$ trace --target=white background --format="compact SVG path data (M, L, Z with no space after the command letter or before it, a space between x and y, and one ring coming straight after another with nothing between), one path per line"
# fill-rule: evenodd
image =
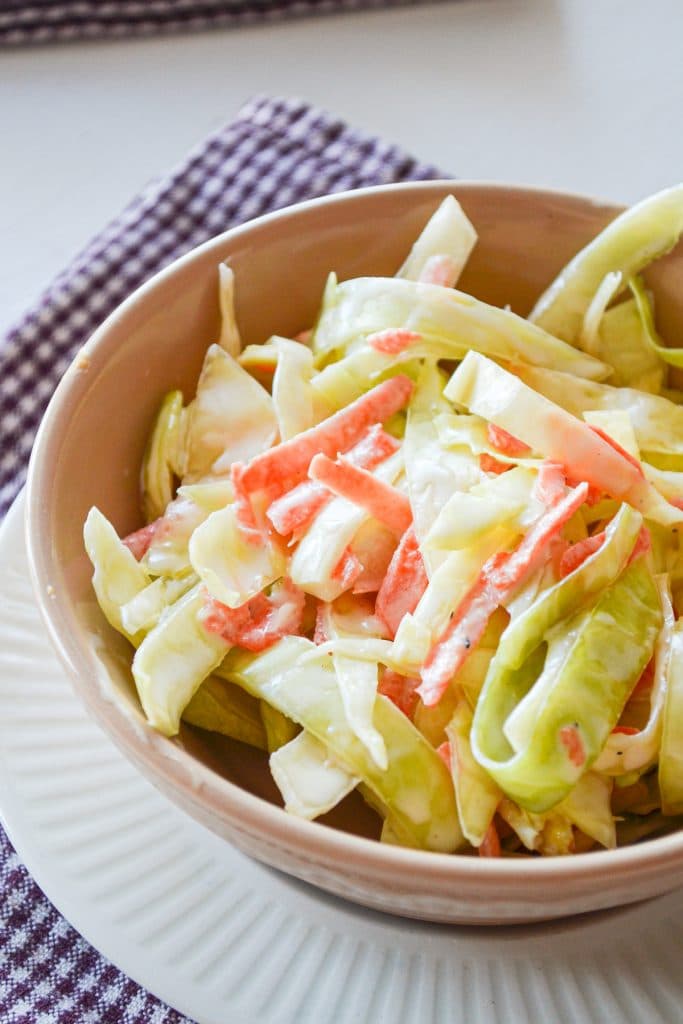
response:
M254 93L297 95L329 109L357 127L381 135L459 177L546 185L628 202L683 178L683 4L678 0L455 0L414 8L344 14L187 36L105 43L79 43L1 52L0 57L0 333L34 300L53 275L151 178L174 164L209 131L223 124Z

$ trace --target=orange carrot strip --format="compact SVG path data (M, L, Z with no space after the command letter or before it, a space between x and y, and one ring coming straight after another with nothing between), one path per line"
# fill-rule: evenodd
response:
M643 525L640 530L639 534L633 549L629 558L628 564L630 565L636 558L650 550L651 546L651 536L648 528Z
M141 528L125 537L122 542L132 553L138 561L145 555L156 534L163 517L159 517L151 523Z
M251 651L260 652L271 646L284 636L297 633L301 626L305 602L305 594L292 584L289 579L284 579L279 588L274 588L270 596L260 593L238 608L231 608L205 594L204 605L200 618L203 626L208 632L218 634L231 645L237 645Z
M491 822L482 842L478 848L479 857L501 857L501 847L499 838L494 821Z
M315 516L328 502L333 497L328 488L311 480L305 480L274 501L269 507L266 515L278 533L282 536L293 534L296 538L309 524ZM371 469L395 452L399 446L399 442L385 431L380 424L374 424L358 442L347 452L345 457L354 464L366 469Z
M428 584L428 580L418 541L413 528L411 526L404 534L395 551L377 596L375 612L387 626L393 639L403 616L414 611Z
M327 632L325 621L325 603L319 600L316 607L316 615L314 631L313 642L317 645L327 642L330 638Z
M392 670L385 668L379 681L378 692L392 701L407 717L412 718L418 699L417 693L418 679L404 676Z
M481 453L478 459L480 469L485 472L494 473L499 475L513 468L513 464L507 463L500 461L486 453Z
M419 282L439 285L445 287L453 287L457 279L458 273L458 266L453 258L447 254L434 254L428 259L419 276Z
M450 741L446 740L435 749L444 762L449 770L451 770L451 746Z
M358 467L343 459L334 461L324 454L318 454L311 461L309 471L311 478L323 484L336 494L362 507L371 515L390 529L397 537L401 537L412 523L412 514L408 498L390 485L378 479L369 472Z
M408 347L422 340L422 335L404 328L391 328L370 334L366 340L370 346L378 352L391 355L400 353Z
M331 574L331 578L340 583L346 590L350 587L360 575L363 567L359 560L347 546L341 557Z
M266 491L272 500L293 487L306 477L311 460L318 452L333 457L348 450L373 424L384 421L406 405L414 389L412 381L404 375L398 375L381 383L346 407L310 429L255 456L242 470L241 480L244 490L249 493Z
M547 459L540 466L534 490L535 496L548 507L557 503L564 495L566 491L565 469L561 464Z
M559 737L560 741L565 748L569 759L572 764L577 767L583 766L586 760L586 755L583 742L577 727L573 725L567 725L559 729Z
M644 472L640 461L622 447L619 443L600 427L594 425L590 425L590 429L609 445L638 471L639 475L644 479Z
M532 450L529 445L515 437L503 428L491 423L487 423L487 434L490 445L500 452L512 456L521 455Z
M589 557L601 547L606 537L605 530L601 532L576 542L567 549L560 560L559 573L561 579L568 575L576 569Z
M486 562L476 582L462 601L444 632L432 647L421 671L421 683L418 692L427 707L437 704L448 687L450 680L480 640L493 613L544 560L549 555L553 540L564 524L586 499L589 488L585 482L569 493L537 521L512 553L499 552Z

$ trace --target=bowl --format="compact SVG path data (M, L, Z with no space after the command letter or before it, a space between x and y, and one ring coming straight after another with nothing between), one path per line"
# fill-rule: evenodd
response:
M244 343L260 343L274 333L292 335L312 324L327 273L334 268L341 279L366 274L393 274L439 201L450 191L457 196L479 232L479 242L459 286L481 298L526 315L538 294L570 257L620 211L617 207L579 196L501 185L443 181L388 186L340 194L288 208L226 232L189 253L141 287L110 316L85 345L59 385L40 428L29 470L26 525L30 566L37 601L52 640L78 694L103 730L157 788L194 818L252 857L337 895L383 912L442 922L480 924L531 922L617 906L657 895L683 884L683 834L674 834L627 848L549 859L491 859L413 851L378 843L378 822L354 794L321 822L301 821L283 811L264 756L237 743L185 726L174 741L157 734L144 720L130 675L131 649L107 624L95 603L81 532L88 509L95 503L123 535L141 525L137 480L146 439L161 396L180 386L188 399L193 393L206 347L218 337L217 264L228 258L236 276L237 314ZM683 273L683 253L680 249L658 262L649 276L665 336L683 327L683 303L677 283Z

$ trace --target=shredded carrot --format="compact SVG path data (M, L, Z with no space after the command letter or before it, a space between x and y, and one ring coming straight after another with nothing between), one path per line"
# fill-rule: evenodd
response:
M391 355L398 354L410 346L422 340L422 334L401 328L390 328L370 334L366 340L370 346L378 352Z
M479 466L482 471L499 475L513 468L513 464L503 462L498 460L484 452L479 455Z
M284 636L296 634L301 626L305 603L305 595L286 578L279 587L274 589L270 596L260 593L238 608L231 608L204 592L204 605L199 619L207 632L220 635L228 644L240 646L250 651L259 652L271 646Z
M271 503L266 513L267 518L281 536L291 536L296 541L318 513L332 499L332 492L324 486L311 480L305 480ZM381 424L374 424L346 454L346 458L355 465L365 469L372 469L396 451L400 443L382 428Z
M412 381L404 375L398 375L379 384L346 407L310 429L255 456L241 471L241 484L246 493L265 491L272 501L305 478L312 459L318 452L333 457L353 446L373 424L383 422L406 405L414 389Z
M609 445L638 471L639 475L644 478L644 473L640 461L622 447L617 441L601 428L594 425L590 425L590 429Z
M499 838L494 821L491 822L482 842L478 848L479 857L501 857L501 847Z
M378 593L375 611L389 629L393 638L404 615L414 611L428 584L428 580L418 541L412 525L404 534L395 551Z
M588 485L584 483L570 492L536 522L512 553L500 552L487 561L473 586L461 602L445 630L432 647L421 670L421 684L418 691L426 707L437 704L445 692L453 676L479 642L493 613L550 554L552 543L562 527L586 499Z
M235 499L234 504L236 520L242 534L248 541L256 546L263 545L265 538L265 531L258 526L250 498L243 485L243 477L244 469L243 464L237 462L232 464L230 473Z
M651 547L651 536L648 528L643 525L640 530L638 537L630 556L628 565L641 555L647 553Z
M378 692L392 701L407 717L412 719L418 701L417 688L419 679L404 676L392 670L385 668L379 681Z
M434 254L428 258L418 278L420 283L432 284L452 288L457 280L458 272L458 267L452 256L445 254Z
M390 485L380 480L369 472L356 466L344 459L334 461L324 454L318 454L312 459L309 469L311 478L323 484L336 494L347 499L363 508L371 515L386 526L399 538L403 535L412 522L412 512L408 498Z
M144 556L158 531L164 517L160 517L151 523L130 534L124 538L122 542L131 552L138 561Z
M569 759L572 764L577 767L583 766L586 760L586 755L584 746L577 725L568 725L560 728L558 735L560 741L565 748Z
M450 741L446 740L435 749L450 771L451 767L451 746Z
M569 547L560 560L559 573L561 579L565 577L574 571L585 561L601 547L604 542L606 535L604 531L578 541Z
M331 578L341 584L345 590L351 587L362 571L362 564L349 548L347 547L341 557L331 574Z
M641 731L637 728L623 725L616 725L612 730L612 734L636 735Z
M559 463L546 459L540 466L534 490L536 497L548 507L552 506L560 500L566 492L565 467Z
M487 434L490 445L501 453L511 456L521 455L532 450L526 443L515 437L503 428L492 423L487 423Z
M325 610L326 606L324 602L318 601L316 608L316 614L313 641L317 646L330 640L325 624Z

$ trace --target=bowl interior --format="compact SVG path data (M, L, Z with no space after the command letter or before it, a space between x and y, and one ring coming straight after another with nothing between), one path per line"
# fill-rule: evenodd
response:
M52 634L82 697L119 743L140 760L157 758L157 771L189 773L194 762L269 802L280 803L264 757L237 744L186 726L177 740L157 743L141 714L130 675L131 649L103 621L90 587L91 568L83 549L82 526L90 506L97 505L123 535L142 524L137 484L144 445L160 399L169 389L182 387L187 401L192 397L205 349L218 336L217 263L228 258L236 276L237 314L244 343L262 343L273 333L292 335L313 323L327 274L333 269L341 279L366 274L393 275L442 196L455 192L479 233L479 241L460 286L481 298L524 314L557 270L617 212L615 208L575 197L510 187L438 182L396 186L333 197L272 215L216 238L151 280L105 322L67 373L45 419L33 456L28 492L28 540L38 597ZM683 256L676 252L659 263L650 277L656 290L660 322L673 341L683 319L683 308L676 298L675 279L683 267ZM349 800L326 820L342 829L370 836L377 835L378 822L359 799Z

